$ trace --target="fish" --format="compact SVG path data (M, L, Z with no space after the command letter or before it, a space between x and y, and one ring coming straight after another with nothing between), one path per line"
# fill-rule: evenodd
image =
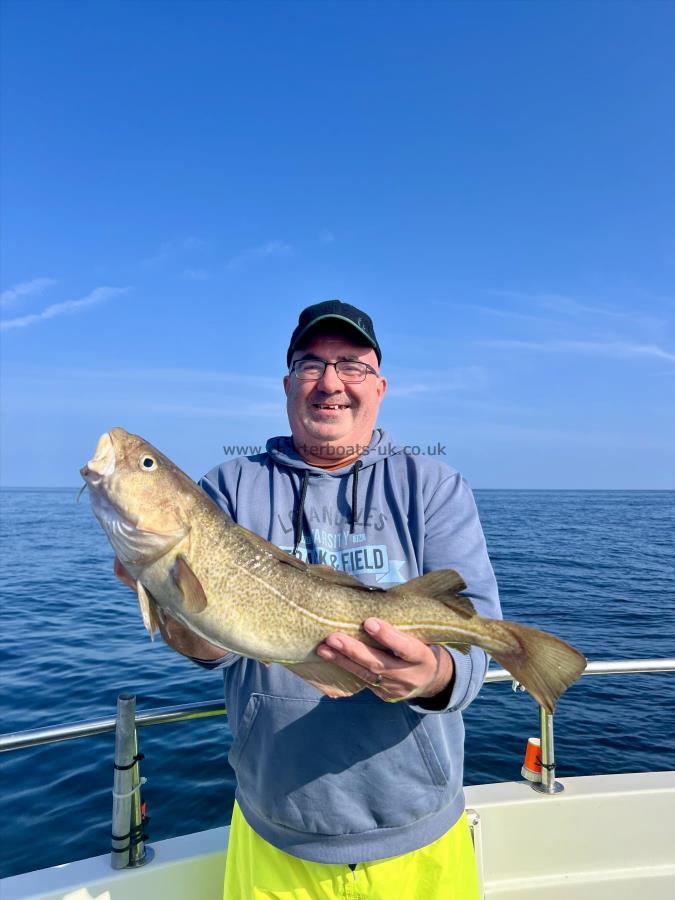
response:
M467 654L472 645L484 649L551 714L561 694L578 679L586 666L584 654L556 636L520 623L483 617L476 612L461 575L453 569L436 570L387 589L365 585L350 574L327 566L308 564L233 521L185 472L142 437L116 427L100 436L93 456L80 470L91 499L92 509L115 552L114 569L116 576L136 590L144 624L152 637L167 615L179 621L193 633L230 653L284 666L330 697L346 697L373 685L316 654L316 648L331 632L342 632L378 646L362 627L366 618L377 617L428 644L454 647Z

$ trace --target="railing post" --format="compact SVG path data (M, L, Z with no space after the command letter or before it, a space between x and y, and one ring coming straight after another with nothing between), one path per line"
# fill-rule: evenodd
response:
M135 719L136 700L134 695L122 694L118 696L115 735L115 757L113 793L111 863L112 869L121 869L126 867L143 865L152 859L153 851L145 846L143 831L143 818L141 806L140 788L145 779L140 779L138 746Z
M536 791L547 794L554 794L564 790L563 784L555 780L555 770L554 733L553 715L546 712L544 708L540 706L540 735L541 757L541 782L532 783L531 787Z

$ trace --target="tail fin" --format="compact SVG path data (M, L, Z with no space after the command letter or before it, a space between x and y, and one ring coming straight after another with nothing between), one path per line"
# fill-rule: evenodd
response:
M516 623L504 621L499 624L506 629L511 639L508 643L514 646L513 650L496 652L489 650L495 660L512 674L528 691L547 712L552 713L556 702L565 690L578 679L586 667L587 660L584 655L570 645L549 633Z

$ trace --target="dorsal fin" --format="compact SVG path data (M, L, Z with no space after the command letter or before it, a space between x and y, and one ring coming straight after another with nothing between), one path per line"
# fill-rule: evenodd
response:
M305 572L309 568L308 564L294 556L282 550L275 545L246 528L237 524L234 529L243 532L248 541L274 557L279 561L285 564L301 570Z
M459 614L468 618L474 616L476 612L472 602L469 598L462 596L457 593L467 587L460 574L450 568L431 572L415 578L405 583L389 589L388 593L414 593L439 600Z
M309 573L318 576L323 580L333 584L373 592L373 591L382 592L382 588L366 585L350 574L344 571L338 570L326 565L315 564L308 566Z
M366 591L380 591L384 589L366 585L348 573L338 570L326 565L311 565L288 553L242 526L233 526L242 531L249 542L276 558L279 562L297 569L307 574L311 574L323 580L333 584Z

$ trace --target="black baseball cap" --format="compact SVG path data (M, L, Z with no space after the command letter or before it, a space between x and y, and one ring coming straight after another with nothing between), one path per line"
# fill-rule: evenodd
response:
M290 365L292 355L302 341L321 323L328 323L332 320L343 326L347 326L358 335L359 339L375 350L379 365L382 354L374 330L372 320L366 313L351 305L336 299L319 302L304 309L300 314L298 324L291 337L290 343L287 354L287 365Z

